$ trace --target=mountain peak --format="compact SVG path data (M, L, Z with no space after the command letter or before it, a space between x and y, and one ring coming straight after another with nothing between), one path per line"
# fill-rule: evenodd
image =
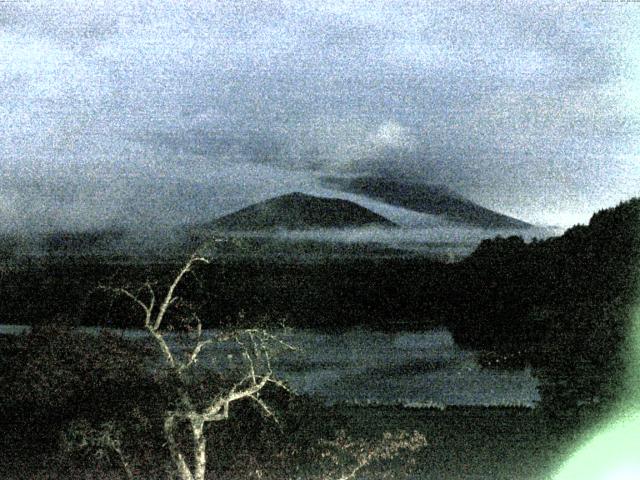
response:
M228 230L264 230L282 228L291 230L317 228L336 228L359 227L367 225L374 225L390 227L395 226L393 222L353 202L343 199L319 197L296 191L259 202L227 215L221 217L206 226Z

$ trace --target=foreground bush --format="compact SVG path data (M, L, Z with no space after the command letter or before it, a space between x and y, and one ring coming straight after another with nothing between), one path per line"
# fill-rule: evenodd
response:
M96 335L64 327L42 326L8 341L3 346L0 383L5 387L0 391L0 413L7 423L8 436L3 438L8 447L16 443L37 445L38 448L50 448L56 444L60 430L73 418L87 417L99 421L122 416L124 412L131 412L131 404L142 403L142 398L151 399L160 395L148 373L148 369L151 353L143 343L130 341L108 332L102 332Z

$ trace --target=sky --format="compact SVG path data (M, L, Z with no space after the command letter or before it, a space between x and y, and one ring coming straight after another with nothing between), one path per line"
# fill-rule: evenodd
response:
M323 175L378 175L446 185L484 206L534 223L566 226L587 221L593 212L640 194L640 3L623 1L569 2L489 2L355 1L114 1L44 2L15 0L0 3L0 223L3 229L103 228L120 224L158 226L205 220L268 197L296 190L329 194L318 183Z

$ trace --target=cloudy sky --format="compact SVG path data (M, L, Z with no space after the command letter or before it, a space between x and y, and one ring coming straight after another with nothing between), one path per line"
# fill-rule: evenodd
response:
M301 1L115 1L43 2L14 0L0 3L0 223L8 229L107 226L125 221L134 224L200 220L276 194L294 190L317 192L320 175L377 174L447 185L483 205L531 222L564 225L587 221L593 211L640 193L640 2L553 2Z

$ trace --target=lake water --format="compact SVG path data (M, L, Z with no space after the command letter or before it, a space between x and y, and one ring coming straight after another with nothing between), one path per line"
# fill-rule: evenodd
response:
M455 344L449 332L443 329L414 333L385 333L356 329L342 333L320 333L314 330L294 329L278 335L283 340L296 347L296 351L287 351L273 359L274 370L298 393L308 394L329 404L342 403L368 405L400 405L417 408L429 406L441 407L449 405L533 406L539 399L538 382L529 369L514 371L487 370L480 367L473 352L462 350ZM234 344L215 344L200 357L200 365L214 365L223 370L233 364L233 358L239 358L238 350ZM27 327L22 326L0 325L0 333L18 333ZM144 331L126 331L124 335L132 338L145 336ZM211 336L214 331L205 331L203 336ZM172 345L176 345L175 338L170 337Z

